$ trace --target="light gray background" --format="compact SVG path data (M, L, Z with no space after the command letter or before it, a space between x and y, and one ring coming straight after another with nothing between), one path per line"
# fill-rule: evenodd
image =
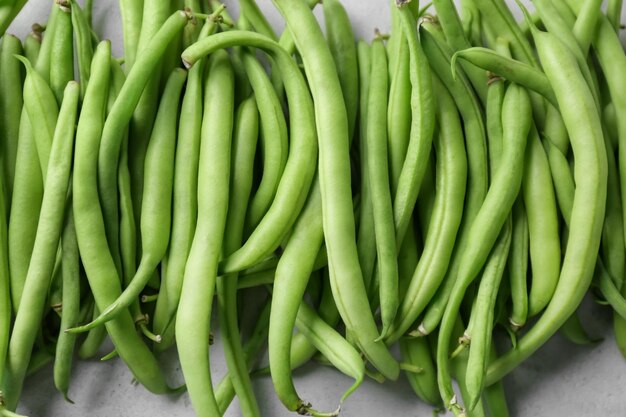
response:
M626 362L616 348L611 328L611 312L587 299L583 315L585 323L592 336L605 337L604 341L594 346L575 346L557 335L535 355L504 380L512 416L521 417L574 416L626 416ZM188 396L154 396L140 386L132 385L132 375L118 359L103 363L94 361L76 363L69 396L76 401L75 405L67 404L54 389L51 367L47 367L27 379L19 412L34 417L72 417L76 416L105 417L113 416L132 417L164 416L185 417L194 415ZM394 416L431 416L431 409L416 398L405 379L394 382L387 382L383 386L368 380L344 403L342 415L347 417ZM343 391L351 384L350 380L332 369L317 365L309 365L295 372L298 391L319 410L334 410ZM371 40L374 29L389 30L389 13L385 0L344 0L358 37ZM123 55L118 4L115 0L95 0L94 25L98 33L112 40L114 53L118 56ZM23 38L33 22L44 22L49 9L50 0L31 0L8 31ZM254 387L264 416L290 416L294 414L285 410L276 397L269 377L254 380ZM215 381L222 377L226 369L218 338L211 352L212 368ZM173 386L182 380L175 352L170 352L162 358ZM260 5L276 28L283 28L283 23L269 0L259 0ZM225 415L228 417L241 416L236 400ZM237 14L236 1L226 1L231 13ZM626 40L622 30L622 41Z

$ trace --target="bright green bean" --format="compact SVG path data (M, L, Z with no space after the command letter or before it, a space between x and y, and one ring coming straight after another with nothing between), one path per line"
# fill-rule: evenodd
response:
M243 52L242 57L243 65L255 95L259 110L260 122L260 130L263 159L263 174L259 185L250 202L250 207L247 213L246 224L246 230L253 230L266 213L273 201L279 185L287 159L288 150L287 148L288 134L286 120L279 100L269 78L260 62L251 53Z
M327 42L335 64L340 83L345 104L348 121L348 135L350 141L353 139L355 130L357 113L359 100L359 88L357 54L355 39L349 17L344 7L339 0L325 0L323 6Z
M93 58L93 45L90 25L86 15L82 8L74 1L71 7L71 16L73 32L76 48L76 56L78 64L78 70L79 80L81 84L81 97L84 97L90 74L91 62ZM128 63L128 55L126 59Z
M371 190L377 259L377 269L382 324L381 337L385 337L391 326L395 317L399 302L398 285L398 267L395 228L393 222L393 209L390 188L387 141L387 115L383 112L373 112L368 116L367 127L367 149L369 185ZM378 38L372 42L371 82L369 90L368 107L373 109L379 106L387 109L388 81L388 68L386 54L382 39Z
M469 241L473 242L462 254L457 278L443 316L440 329L437 355L439 388L445 405L459 415L464 409L454 400L454 393L451 383L448 364L449 345L454 323L457 317L465 292L482 268L511 210L522 183L524 155L528 134L531 124L531 104L527 93L522 87L512 84L508 88L503 105L503 151L499 167L507 167L498 170L492 181L484 201L469 230Z
M400 306L393 333L389 336L389 341L396 340L405 333L426 307L444 278L450 259L461 221L466 188L467 172L467 160L460 120L454 102L438 78L433 77L433 91L437 98L435 102L439 131L434 140L436 156L436 191L433 212L425 239L424 246L419 262L413 273L409 286Z
M237 111L233 136L233 144L231 168L230 197L226 226L228 233L224 236L223 249L225 256L240 247L243 235L247 208L252 187L254 159L259 130L259 114L255 100L253 97L241 103ZM237 308L237 273L220 276L217 280L218 316L225 356L231 380L238 397L243 416L259 416L260 412L258 404L253 392L245 356L240 338Z
M110 43L105 41L98 45L92 64L90 80L82 107L76 134L76 147L73 176L73 205L78 243L82 261L92 292L99 310L103 310L115 300L121 292L120 279L115 264L108 248L103 218L97 190L97 164L98 152L104 119L111 68ZM106 328L117 351L137 380L149 390L156 393L171 392L164 379L154 356L136 332L134 322L129 313L124 313L106 324Z
M18 146L20 119L23 104L22 89L22 77L20 63L13 56L22 54L22 46L18 38L11 35L7 35L2 38L2 44L0 54L0 122L3 127L0 133L0 145L2 153L2 169L5 190L4 192L5 216L10 216L10 204L13 191L17 150Z
M62 100L64 88L69 81L74 79L74 63L73 32L70 8L71 4L69 0L56 0L57 7L60 9L55 22L54 42L51 48L50 67L50 86L60 106Z
M63 233L61 238L62 260L63 291L61 321L61 325L57 342L54 366L54 379L56 388L61 392L67 401L71 402L68 396L76 336L64 331L77 324L79 320L80 310L80 277L79 254L73 215L70 204L66 209Z
M208 37L185 50L182 56L185 63L190 66L203 56L217 49L239 45L245 45L262 49L272 55L279 66L286 90L290 109L290 152L284 172L273 202L266 214L244 245L244 246L222 261L220 265L220 273L226 273L246 269L264 259L277 248L300 213L308 195L317 165L316 159L310 156L316 154L317 145L313 105L306 83L297 66L278 44L260 35L250 32L229 31Z
M419 372L412 372L408 369L405 373L411 387L418 397L427 403L436 406L441 405L441 398L438 391L437 382L436 367L426 338L404 338L399 341L400 350L402 355L403 362L419 368Z
M539 313L550 301L559 281L561 252L558 230L558 223L554 190L546 155L534 128L529 139L522 185L523 198L528 220L529 246L532 282L528 299L528 315L531 317Z
M412 158L406 159L399 177L393 204L397 246L400 246L406 232L409 220L417 198L424 174L431 148L435 121L430 71L428 63L418 39L415 23L410 10L405 7L399 7L400 19L405 36L407 40L410 59L411 101L411 132L406 154Z
M171 207L174 170L174 157L180 96L187 74L185 70L175 69L170 76L165 90L162 96L154 126L153 133L146 154L144 196L142 200L141 234L143 251L137 271L129 284L119 297L104 310L97 319L86 325L72 329L77 332L87 331L112 319L127 308L139 295L153 275L155 270L165 254L169 243L171 218Z
M320 147L319 158L319 167L325 240L327 247L331 281L339 311L348 329L356 338L358 344L369 361L384 375L392 379L398 378L399 366L382 342L376 342L378 331L369 308L356 248L353 206L351 192L347 118L338 78L335 72L333 60L314 15L303 0L273 0L276 6L284 17L302 58L314 101Z
M47 169L51 146L58 115L58 106L53 92L45 80L24 57L18 57L26 68L27 74L24 83L24 104L33 132L35 138L41 171L45 183L47 176Z
M50 173L46 182L40 217L31 260L25 282L21 305L17 313L11 336L7 356L5 377L3 381L6 406L9 410L15 410L21 393L26 371L41 319L44 314L46 291L52 277L57 250L61 236L64 210L69 183L74 141L74 135L79 95L79 85L75 82L69 82L66 88L62 107L59 116L59 128L55 130L52 150L50 157Z
M511 301L512 307L509 322L515 332L525 325L528 314L528 302L527 277L529 250L529 237L528 224L522 198L518 197L513 207L512 218L513 226L510 251L508 263L508 272L511 291Z
M234 105L234 76L228 55L224 52L216 51L209 61L209 76L205 85L204 102L204 110L200 151L198 185L198 219L194 236L185 270L180 302L176 319L176 337L181 365L194 409L199 416L217 416L219 411L212 388L209 359L209 338L212 303L206 301L212 299L214 293L218 262L221 252L228 207L228 191L229 183L231 138L232 134Z
M142 25L142 15L144 0L119 0L119 7L121 15L121 19L123 35L124 51L126 73L133 67L136 58Z
M494 324L494 313L496 300L505 268L511 241L512 223L510 217L506 222L484 268L475 301L475 306L472 310L469 329L467 334L471 341L469 351L465 385L468 393L468 409L472 411L480 399L484 388L484 380L489 358L490 349L492 345L492 335Z
M575 170L576 189L570 224L570 235L558 283L553 297L539 321L518 341L517 348L506 353L490 365L486 381L487 385L498 380L537 349L557 330L574 311L584 296L593 275L593 270L599 247L605 208L607 176L607 162L599 116L591 93L576 63L575 58L563 44L548 33L540 32L533 26L533 35L542 65L554 89L569 134L576 163Z

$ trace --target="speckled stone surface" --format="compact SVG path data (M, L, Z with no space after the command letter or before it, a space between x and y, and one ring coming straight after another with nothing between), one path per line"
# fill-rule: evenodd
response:
M582 314L584 324L593 336L605 338L602 342L591 346L574 346L558 334L530 359L505 379L505 387L512 417L551 417L574 416L581 417L626 416L626 361L621 356L614 342L611 327L611 314L606 307L597 306L590 300L586 300ZM90 361L79 361L75 368L69 395L77 404L66 403L54 389L51 367L46 367L27 379L19 412L34 417L151 417L156 416L189 417L194 415L188 396L154 396L141 387L132 383L132 376L118 358L108 362ZM398 381L380 385L368 379L343 405L342 417L407 416L431 416L431 408L417 400L406 381L402 378ZM336 371L320 365L308 365L296 372L296 385L302 396L320 409L332 410L351 381ZM389 14L386 1L381 0L344 0L358 37L371 39L375 27L384 31L389 29ZM116 0L99 0L95 2L94 23L97 32L112 39L114 53L119 56L122 52L118 5ZM254 387L259 400L263 416L280 417L294 415L283 408L274 393L271 380L266 377L254 380ZM30 23L44 21L50 4L50 0L31 0L9 31L23 37L30 29ZM162 355L162 361L173 385L180 383L182 378L174 351ZM226 371L218 337L211 351L214 380L218 380ZM272 6L270 0L259 0L260 5L276 28L283 28L279 16ZM228 417L241 416L236 400L225 415ZM237 13L236 1L225 1L233 15ZM104 346L102 353L110 351ZM622 41L626 40L622 30Z

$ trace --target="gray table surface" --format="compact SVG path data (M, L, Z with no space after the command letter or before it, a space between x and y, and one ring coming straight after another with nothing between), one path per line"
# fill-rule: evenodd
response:
M575 346L558 334L533 356L505 379L505 387L512 416L524 417L571 416L626 416L626 362L620 354L613 339L610 311L586 299L582 315L586 326L593 336L605 338L602 342L591 346ZM95 360L76 362L70 393L76 404L66 403L54 389L51 368L46 367L26 380L19 412L34 417L107 417L111 416L132 417L164 416L185 417L194 415L188 395L156 396L149 393L143 388L132 383L132 376L118 358L104 363ZM388 382L382 385L368 380L343 404L342 415L347 417L400 416L431 416L431 408L420 402L412 392L406 380L402 378L396 382ZM351 384L350 380L332 369L317 365L307 365L296 372L296 386L303 397L320 409L334 409L343 391ZM384 0L344 0L358 36L370 40L375 27L384 31L389 29L389 12ZM120 57L122 53L118 3L113 0L95 1L94 24L97 32L111 39L114 53ZM49 0L31 0L8 31L21 37L25 36L33 22L44 22L49 8ZM268 377L254 380L254 386L263 415L280 417L294 415L283 408L274 393L271 381ZM182 377L174 350L162 356L162 361L172 384L181 383ZM218 337L210 355L215 382L225 373L226 368ZM280 17L268 0L259 0L260 5L277 29L283 27ZM227 417L241 416L236 400L226 413ZM236 1L225 1L233 15L237 13ZM623 30L621 39L626 42Z

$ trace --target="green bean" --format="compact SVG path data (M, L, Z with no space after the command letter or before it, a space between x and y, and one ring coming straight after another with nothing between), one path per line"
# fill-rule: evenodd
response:
M570 235L558 283L554 294L544 313L534 326L518 341L517 348L506 353L490 365L487 377L487 384L498 380L537 349L563 324L576 308L582 299L590 283L593 273L593 266L599 247L605 208L607 176L607 163L599 117L590 91L571 53L563 44L548 33L540 32L533 26L533 35L542 65L554 89L569 134L576 163L575 170L576 189L570 224ZM570 103L578 103L574 108Z
M626 319L626 299L621 295L619 290L615 285L613 279L600 259L597 260L595 273L597 282L596 284L602 295L614 310L616 314L620 316L622 319ZM623 331L623 327L615 325L616 339L618 336L618 332ZM618 343L618 346L623 353L623 346Z
M440 75L444 84L451 94L462 116L465 130L469 181L466 189L467 197L457 242L442 286L429 306L422 321L417 330L417 334L429 334L441 320L457 276L462 254L469 243L469 230L484 200L488 184L486 138L482 112L467 80L464 76L459 77L455 83L449 71L450 51L445 49L440 31L431 23L423 23L422 42L430 63L433 67L436 73Z
M26 68L27 74L24 83L24 104L35 138L41 171L45 182L50 151L55 128L58 116L58 107L53 92L45 80L32 66L24 57L18 56L17 58L23 63Z
M74 0L71 6L71 16L73 32L76 48L76 56L78 63L78 68L79 80L81 84L81 97L84 97L90 74L91 62L93 58L93 46L90 25L85 12ZM128 63L128 55L126 58Z
M458 415L464 409L455 401L447 363L449 343L455 321L465 292L482 268L511 210L522 183L524 155L528 134L531 124L531 105L527 92L521 87L511 83L505 95L502 112L503 122L503 150L500 166L507 169L499 169L492 181L484 201L469 230L470 241L475 243L467 247L462 255L456 281L453 288L441 322L437 355L439 388L445 405Z
M387 108L387 130L392 197L395 193L398 185L398 181L406 156L406 152L410 136L411 112L410 102L411 98L411 89L410 85L408 44L401 26L398 21L392 30L395 41L390 40L387 45L389 64L389 102ZM361 96L368 94L370 71L369 55L365 66L361 69L361 62L359 66L361 87ZM363 123L367 123L367 108L362 105L361 108ZM369 48L359 45L359 57L365 53L369 54ZM399 20L395 16L399 13L393 1L392 9L393 21ZM367 158L367 153L361 145L359 149L362 160ZM361 185L361 192L363 196L365 183ZM367 225L359 226L361 230L365 227L372 227ZM361 77L367 77L364 83ZM362 131L361 135L366 134Z
M142 51L137 58L137 65L128 73L127 80L107 117L103 130L98 161L98 185L103 211L110 250L119 273L121 273L121 264L119 250L118 209L117 184L117 170L119 155L123 134L140 100L144 88L152 76L156 65L160 60L167 46L173 37L184 27L188 20L187 14L180 12L176 12L167 20ZM136 212L135 218L139 222L139 217ZM137 136L132 136L134 141Z
M96 50L92 64L90 80L82 107L76 134L76 148L73 177L73 205L77 237L82 262L93 294L99 310L102 311L116 299L121 292L120 279L108 246L102 213L97 192L97 163L99 143L103 126L110 75L110 43L105 41L99 44ZM124 313L106 324L108 332L118 353L130 369L136 379L152 392L161 393L170 391L165 382L155 358L136 332L133 320L129 313Z
M413 211L425 171L426 161L430 154L435 121L432 100L433 102L430 70L427 60L418 41L417 32L411 12L398 1L401 24L408 43L410 60L411 98L411 132L406 154L411 156L410 160L406 159L399 177L393 204L397 247L401 244L405 234L410 216Z
M369 89L371 77L371 46L364 41L358 41L358 57L360 90L359 127L360 181L361 203L361 209L357 234L357 250L362 271L365 287L369 289L372 279L376 257L376 245L373 222L373 210L368 171L367 133L368 113ZM400 170L391 158L392 171L395 165ZM390 145L390 150L394 148Z
M252 230L264 216L271 205L277 191L287 158L287 143L288 139L287 126L280 102L263 67L255 57L249 53L242 53L242 59L245 70L255 95L258 104L260 119L260 129L263 159L263 175L256 191L250 202L250 207L246 216L246 230Z
M25 282L21 305L17 313L11 336L7 355L5 380L3 382L7 409L14 410L19 399L32 348L38 331L38 325L44 313L46 291L52 275L63 223L63 216L70 176L79 93L78 83L70 82L66 88L62 107L59 116L59 128L55 130L52 150L50 157L50 174L46 182L40 217L31 260Z
M508 263L508 272L511 291L511 301L512 307L509 322L515 332L525 325L528 314L527 269L528 271L529 243L529 238L528 223L522 198L519 195L513 207L512 217L513 226L510 251Z
M556 105L556 99L549 82L546 77L541 71L530 65L502 55L497 52L490 49L479 47L474 47L456 52L452 58L453 71L456 59L461 59L466 60L478 66L495 74L503 77L510 81L520 84L540 94L548 100L551 104Z
M273 202L263 219L242 247L221 262L220 273L226 273L246 269L265 258L278 247L289 229L295 222L304 204L310 188L317 164L315 159L310 156L316 153L317 145L315 133L313 104L302 74L293 61L277 43L252 32L229 31L211 36L186 49L182 56L187 66L193 65L199 58L217 49L237 45L245 45L261 49L272 55L279 65L286 89L290 110L290 152L284 172Z
M55 24L54 42L51 48L50 67L50 86L60 106L62 100L64 88L69 81L74 79L73 31L70 10L71 1L65 0L55 0L56 3L60 10L57 16Z
M43 193L43 183L35 140L26 111L23 108L20 120L18 146L16 157L14 190L11 202L11 211L13 215L9 218L8 233L8 243L11 299L14 313L18 311L37 230L37 226L33 220L39 218Z
M123 36L125 64L126 72L129 72L134 65L138 49L139 40L142 26L142 15L144 0L119 0L119 6L121 17Z
M141 233L143 250L140 262L135 275L121 295L103 311L97 319L86 325L74 328L75 332L87 331L112 319L125 310L138 296L152 276L154 272L167 250L170 232L172 189L177 126L176 121L180 96L187 74L185 70L175 69L171 74L161 100L155 123L151 140L146 153L144 197L142 201Z
M316 179L304 209L297 221L278 264L274 281L271 308L268 344L268 350L270 362L270 369L275 389L282 403L291 411L305 410L311 407L307 403L301 400L296 391L292 381L290 356L293 329L304 292L313 268L313 264L323 240L321 201L319 187L319 181Z
M523 198L528 220L529 246L532 282L528 299L528 315L532 317L540 312L550 302L559 281L561 252L558 231L558 223L555 198L547 157L534 129L529 139L524 172L524 179L522 183Z
M385 337L391 326L395 317L399 302L398 287L398 269L396 239L393 221L393 211L391 195L389 187L390 182L389 175L387 141L387 115L383 112L373 112L368 116L367 129L367 149L369 185L371 189L377 258L377 270L381 313L383 326L380 337ZM378 38L372 42L371 84L369 89L368 108L373 108L380 106L387 109L388 79L387 59L382 39Z
M259 128L259 114L255 100L253 97L241 103L237 112L233 137L233 144L231 168L230 197L226 226L229 233L224 236L223 249L225 255L239 248L242 240L249 197L252 188L254 159ZM225 355L231 381L237 394L243 416L260 416L259 407L252 388L245 356L240 340L237 307L237 286L238 278L236 273L220 276L217 281L218 315Z
M460 19L453 1L451 0L434 0L433 3L437 13L437 19L441 26L449 45L454 52L472 47L464 32ZM487 78L485 73L478 67L469 62L461 65L464 71L470 80L474 89L482 102L485 103L487 99Z
M47 299L46 302L46 306L51 308L58 317L61 317L61 312L63 304L62 298L63 292L63 278L61 261L62 263L62 251L60 245L56 253L53 271L49 282Z
M419 372L404 371L411 387L418 397L430 405L437 406L441 405L441 398L437 387L436 372L436 367L426 338L402 338L399 342L400 349L403 361L419 369Z
M18 38L12 35L7 35L2 38L2 44L0 54L0 119L3 127L0 133L0 141L2 153L2 170L4 181L4 193L5 215L7 219L10 214L10 204L13 191L17 149L19 136L20 116L23 104L22 89L22 78L20 64L13 56L22 54L22 46Z
M268 37L277 42L278 37L272 27L263 14L254 0L242 0L238 3L241 9L241 14L245 15L256 32Z
M353 139L355 130L356 121L359 99L359 88L357 54L356 46L354 40L354 35L349 18L344 7L339 0L325 0L323 4L326 32L326 39L336 67L340 83L345 104L348 121L348 136L350 141Z
M36 62L41 48L41 34L37 34L33 31L27 35L24 41L24 54L30 62Z
M62 258L63 297L61 325L57 342L54 366L54 379L56 388L61 392L67 401L71 402L68 396L74 348L76 341L76 336L65 332L66 329L77 324L79 320L80 310L80 287L79 254L74 223L73 213L70 204L66 208L64 230L61 238Z
M257 322L250 336L243 346L244 353L246 360L247 368L251 369L256 361L258 355L267 339L268 327L269 327L270 303L266 303L259 315ZM228 372L218 384L215 390L215 395L221 415L223 415L235 396L235 392L231 378Z
M358 344L370 362L384 375L391 379L397 378L399 371L398 365L382 342L375 342L378 332L370 310L359 264L355 240L354 217L351 192L347 118L338 78L335 72L333 60L314 15L303 0L294 1L274 0L276 6L284 17L302 57L314 101L320 150L319 160L324 232L328 255L331 282L339 311L349 331L355 335Z
M480 398L484 388L484 381L489 355L489 350L492 345L492 335L494 323L494 311L500 285L504 272L511 242L512 223L510 217L506 222L484 268L475 302L475 306L472 311L467 333L471 341L469 352L465 384L468 392L468 410L473 410Z
M588 0L583 3L581 11L578 16L572 29L573 36L577 41L584 56L587 56L593 37L594 37L599 17L602 11L601 8L603 2L596 0ZM609 2L609 7L607 10L607 15L611 21L615 21L615 10L610 10L615 3L619 4L618 9L620 12L617 13L617 20L619 23L619 13L621 12L621 2Z
M606 13L608 19L615 31L619 33L619 30L622 28L621 23L621 16L623 1L621 0L609 0L607 5L607 9Z
M543 141L549 163L551 172L557 201L558 205L566 226L569 226L575 188L574 179L566 156L554 145L553 141L549 139Z
M341 403L361 384L364 378L365 365L360 355L353 346L349 343L336 331L316 314L314 310L305 302L301 302L296 321L296 326L311 342L320 352L327 359L339 370L343 373L355 379L355 383L342 395ZM307 409L313 416L317 415L324 416L324 413L317 413L313 410ZM305 404L304 408L309 408Z
M212 304L206 301L213 298L218 262L220 256L227 214L231 140L233 121L234 91L234 77L227 53L216 51L209 61L209 76L205 85L204 110L200 151L198 185L198 219L194 236L185 270L180 302L176 320L176 338L182 368L194 409L199 416L216 416L219 411L212 388L210 371L208 345Z
M575 311L566 321L559 330L562 335L566 338L572 343L580 345L589 345L596 344L603 339L595 339L590 336L582 324L579 314Z
M51 56L54 43L54 38L56 22L58 16L61 12L61 9L57 6L56 2L52 2L52 6L46 27L37 61L34 65L38 73L49 83L50 78Z
M498 381L497 383L485 388L484 397L485 404L490 416L506 417L510 416L506 399L504 388L502 381ZM490 355L492 359L496 357L496 352L494 344L492 343Z
M9 340L11 330L12 312L10 285L8 251L8 246L7 225L4 220L6 217L6 211L5 194L0 192L0 219L3 219L0 223L0 316L4 318L0 327L0 383L1 385L4 377ZM4 394L0 384L0 409L2 406ZM5 43L8 36L2 39ZM0 185L4 182L0 180Z
M474 3L480 12L482 19L488 26L492 28L496 36L502 37L508 40L511 46L513 57L530 65L537 67L537 60L528 40L524 35L513 17L512 13L503 0L479 0Z
M418 264L413 273L409 286L401 303L393 333L389 336L389 341L397 340L407 330L426 307L444 278L452 253L462 216L462 203L465 197L467 174L467 161L460 121L454 102L439 79L433 76L433 91L437 98L435 102L439 131L434 140L436 156L436 191L432 217L425 237L424 248Z

